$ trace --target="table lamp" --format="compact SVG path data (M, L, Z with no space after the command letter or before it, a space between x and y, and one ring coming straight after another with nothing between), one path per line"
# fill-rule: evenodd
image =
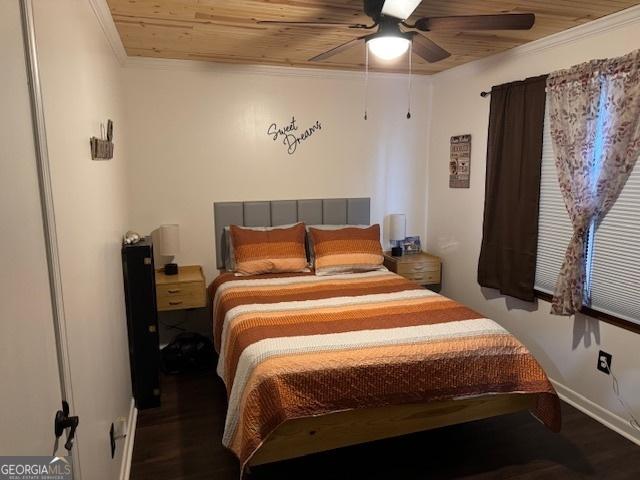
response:
M159 245L159 255L167 257L171 257L171 261L179 253L179 224L164 224L160 226ZM178 273L178 264L170 262L166 264L164 268L164 273L167 275L174 275Z

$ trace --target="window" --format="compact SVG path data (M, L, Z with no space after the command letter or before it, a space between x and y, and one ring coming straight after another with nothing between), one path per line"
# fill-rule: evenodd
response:
M619 198L599 227L592 230L589 239L586 263L587 277L585 288L585 306L597 311L618 317L640 325L640 161L635 167ZM558 184L550 132L548 115L545 115L540 200L539 233L535 289L552 295L572 232L572 226Z

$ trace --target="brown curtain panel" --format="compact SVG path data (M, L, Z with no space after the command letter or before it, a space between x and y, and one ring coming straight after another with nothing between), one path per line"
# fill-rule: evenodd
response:
M500 293L528 301L533 301L537 248L540 181L547 75L493 87L491 93L491 99L488 138L483 236L478 268L478 282L481 286L498 289Z

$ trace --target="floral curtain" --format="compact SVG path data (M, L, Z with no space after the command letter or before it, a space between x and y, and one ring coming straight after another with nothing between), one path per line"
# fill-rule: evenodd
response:
M547 79L547 96L549 100L550 126L560 187L574 230L556 285L552 306L552 314L571 315L583 306L585 276L586 239L591 226L597 227L618 198L640 154L640 49L625 56L613 59L591 61L565 70L552 73Z

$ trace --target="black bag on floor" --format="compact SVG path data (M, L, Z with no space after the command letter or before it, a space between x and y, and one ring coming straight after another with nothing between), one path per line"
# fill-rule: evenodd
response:
M212 362L212 355L213 349L210 339L200 334L190 332L186 332L177 335L172 342L162 349L161 354L163 372L167 374L176 374L189 371L201 370L210 366Z

